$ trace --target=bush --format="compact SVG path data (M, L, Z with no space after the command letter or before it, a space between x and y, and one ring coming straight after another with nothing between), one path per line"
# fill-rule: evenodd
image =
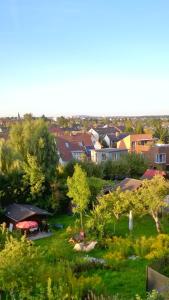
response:
M129 238L124 238L115 236L111 239L107 239L106 242L106 247L114 253L116 253L117 257L122 259L126 258L134 253L133 247L133 243L131 239Z
M135 243L133 243L133 248L136 255L140 257L144 257L150 252L151 246L152 244L154 239L152 237L148 238L144 237L146 236L141 236L140 238L135 241Z
M149 253L144 257L151 260L160 258L168 255L169 253L169 236L166 234L159 234L157 237L152 240L151 248L150 249L150 253Z

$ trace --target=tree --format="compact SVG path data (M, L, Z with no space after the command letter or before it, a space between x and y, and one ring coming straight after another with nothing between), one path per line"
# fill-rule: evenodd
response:
M37 205L37 200L40 201L39 205L46 206L46 198L50 196L53 190L52 185L56 180L56 168L58 161L58 155L54 136L50 134L47 123L41 119L26 118L25 120L17 122L16 124L12 125L9 136L9 140L6 142L1 142L0 147L0 203L2 207L13 201L22 202L32 199ZM45 203L41 202L44 197ZM43 195L43 197L38 197Z
M5 141L1 140L0 143L0 173L3 174L7 174L11 172L16 168L19 167L17 159L14 152Z
M124 125L125 123L125 127L124 131L129 133L132 132L133 132L133 124L131 120L131 119L128 118L127 121L126 119Z
M56 166L58 162L58 158L56 145L54 137L49 132L47 124L44 120L40 119L35 120L31 119L27 119L22 122L20 122L12 126L10 132L9 143L13 151L17 152L19 159L25 163L29 162L28 161L28 154L32 156L36 157L37 163L41 168L44 175L47 180L51 180L52 177L55 176Z
M131 177L140 177L144 173L148 166L148 162L147 161L144 157L144 156L138 153L128 153L128 154L123 157L122 156L122 161L126 162L126 163L128 167L128 175Z
M144 132L144 127L143 123L139 120L136 122L135 129L135 133L139 134L143 134Z
M24 164L24 170L25 174L23 176L24 184L30 186L30 192L33 198L40 194L42 191L43 186L45 179L45 175L44 175L40 166L38 166L36 157L32 156L29 154L28 153L27 163Z
M26 113L26 115L25 113L23 117L24 119L25 120L32 120L33 119L33 115L30 113Z
M161 231L161 225L159 217L159 212L162 207L166 207L167 205L165 201L164 200L165 196L168 194L169 190L169 185L167 181L162 177L160 175L156 175L153 179L149 180L144 180L141 187L139 188L138 193L139 209L142 214L146 214L146 213L150 214L154 221L156 226L157 232L160 233Z
M61 127L68 127L69 123L69 119L64 117L65 116L60 116L62 117L58 117L57 120L57 124Z
M71 198L72 198L73 210L75 213L79 213L80 217L81 227L83 230L83 214L86 209L89 202L90 194L90 190L88 185L86 173L84 172L78 164L76 164L74 168L74 173L72 177L68 177L67 181L68 189L69 190L67 195Z
M116 161L106 161L104 164L104 177L107 179L123 179L126 177L139 177L144 173L148 166L147 162L143 156L139 154L135 153L127 153L129 154L125 155L120 159Z
M106 232L106 228L110 221L111 223L112 219L112 212L110 208L110 204L107 200L107 194L106 196L100 197L98 200L98 202L94 207L87 221L87 225L88 229L95 233L101 240L102 238Z
M162 126L161 120L157 120L154 125L155 129L154 133L154 137L158 138L160 142L164 143L165 144L169 143L169 130L166 128Z
M97 233L98 233L101 239L106 232L106 229L109 223L114 219L114 220L118 221L121 216L124 215L130 216L129 215L130 210L135 212L135 208L134 193L131 191L127 191L123 192L119 186L117 189L101 197L99 197L97 205L95 205L87 224L89 228L93 230ZM114 231L115 229L115 221L114 223Z

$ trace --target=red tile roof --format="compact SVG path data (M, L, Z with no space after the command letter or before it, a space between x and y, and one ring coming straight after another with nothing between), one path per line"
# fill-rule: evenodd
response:
M63 132L62 128L61 128L57 126L53 126L49 128L50 133L54 134L55 136L59 136L63 134Z
M142 179L151 179L156 175L160 175L164 177L166 176L166 172L164 171L153 169L147 169L141 178Z
M72 142L67 139L63 137L59 137L59 135L56 139L57 145L58 150L61 157L63 161L68 161L72 159L73 159L72 151L84 151L84 147L80 145L80 144L76 142Z
M92 148L93 144L91 139L91 135L87 133L78 133L76 134L64 134L60 135L60 137L70 142L76 143L80 143L84 146L87 147L91 146Z
M152 134L131 134L130 137L131 137L131 141L135 141L135 142L139 141L148 140L152 140L153 141L154 140L152 136Z

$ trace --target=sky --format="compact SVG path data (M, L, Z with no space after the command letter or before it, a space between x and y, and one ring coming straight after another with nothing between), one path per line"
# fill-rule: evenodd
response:
M0 0L0 116L9 116L28 113L39 116L43 114L47 116L70 115L99 115L103 116L110 115L150 115L169 114L169 0L53 0Z

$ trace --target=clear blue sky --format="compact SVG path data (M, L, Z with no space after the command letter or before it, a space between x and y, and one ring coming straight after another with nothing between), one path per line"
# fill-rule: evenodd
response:
M26 112L31 112L36 115L44 114L48 115L79 114L101 115L164 114L169 114L169 0L54 0L0 0L0 115L16 115L18 111L22 114Z

